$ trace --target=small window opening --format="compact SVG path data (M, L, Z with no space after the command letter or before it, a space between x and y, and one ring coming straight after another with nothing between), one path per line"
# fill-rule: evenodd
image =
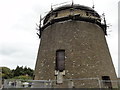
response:
M74 8L70 8L70 11L74 11Z
M60 71L61 73L64 69L65 71L65 50L61 49L60 49L56 51L56 65L55 69Z
M58 13L56 11L55 16L56 17L58 17Z
M112 84L110 80L110 77L108 76L102 76L103 83L105 87L112 89Z
M86 13L87 17L89 15L87 11Z

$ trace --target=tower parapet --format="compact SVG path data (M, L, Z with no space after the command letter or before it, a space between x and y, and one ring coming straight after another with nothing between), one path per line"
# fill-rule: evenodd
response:
M107 28L106 23L101 23L101 18L99 14L92 8L76 4L77 5L67 5L59 7L53 10L53 9L44 17L43 21L43 25L44 26L40 27L40 31L42 35L42 31L47 27L50 25L54 24L55 23L69 20L82 21L88 22L96 24L100 26L104 32L105 35L107 35L106 28L106 26Z

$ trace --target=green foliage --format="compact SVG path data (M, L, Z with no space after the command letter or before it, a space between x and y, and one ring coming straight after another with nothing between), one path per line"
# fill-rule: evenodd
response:
M15 70L13 70L14 76L19 76L24 74L23 66L21 67L17 66Z
M9 79L13 77L13 73L12 72L9 68L5 67L2 67L2 78L5 79Z
M0 66L0 78L2 78L2 68Z
M32 69L28 68L25 66L26 67L20 66L22 67L17 66L16 69L10 70L10 69L6 67L2 67L2 78L5 79L13 79L11 78L16 79L32 79L33 77L33 73L34 71Z
M33 77L33 70L29 68L25 67L23 69L23 65L22 67L16 66L18 67L14 70L12 70L14 74L14 76L27 75Z
M32 79L32 77L23 75L19 76L17 76L12 79L20 79L25 80Z

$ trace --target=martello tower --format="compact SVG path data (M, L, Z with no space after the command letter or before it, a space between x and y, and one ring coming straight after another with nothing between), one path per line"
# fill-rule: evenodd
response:
M101 18L99 14L92 8L80 5L76 5L71 4L73 5L65 5L57 8L53 10L53 9L47 14L43 20L43 26L40 26L40 35L41 40L38 52L37 60L35 70L35 80L54 80L53 87L71 87L80 88L84 87L88 88L90 87L94 88L98 88L100 83L92 79L93 78L97 78L100 80L116 80L116 75L115 71L110 54L106 41L105 37L106 33L106 23L104 18L104 23L101 23ZM116 87L116 84L110 82L108 83L104 83L105 85L104 86L109 88ZM89 78L85 80L84 81L85 78Z

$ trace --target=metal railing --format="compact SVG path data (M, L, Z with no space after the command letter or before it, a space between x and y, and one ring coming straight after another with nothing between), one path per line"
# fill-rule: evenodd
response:
M63 82L63 84L60 84L63 86L59 87L61 86L56 84L56 80L10 80L8 79L4 80L4 85L3 83L4 88L62 88L60 87L66 88L112 88L112 86L116 86L113 88L117 88L120 87L120 81L116 80L101 80L98 78L81 78L77 79L65 79Z

